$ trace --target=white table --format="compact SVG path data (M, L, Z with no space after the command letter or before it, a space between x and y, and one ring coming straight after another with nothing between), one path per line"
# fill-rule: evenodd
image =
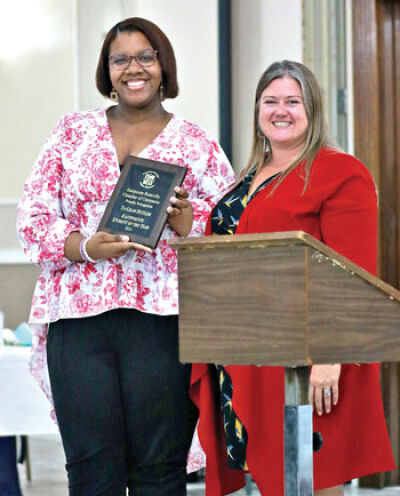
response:
M58 433L58 428L50 416L50 403L30 373L28 366L30 354L30 347L0 346L0 436L11 435L26 435Z

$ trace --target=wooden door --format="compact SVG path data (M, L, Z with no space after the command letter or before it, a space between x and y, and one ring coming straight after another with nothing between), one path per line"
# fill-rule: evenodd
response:
M379 265L380 277L395 287L400 288L400 98L400 0L353 0L353 42L354 76L355 140L355 153L369 168L373 174L377 183L379 194L380 222L379 231ZM360 484L365 487L380 487L400 484L400 444L399 440L400 420L400 364L382 364L382 381L385 411L394 454L398 469L388 473L362 479Z

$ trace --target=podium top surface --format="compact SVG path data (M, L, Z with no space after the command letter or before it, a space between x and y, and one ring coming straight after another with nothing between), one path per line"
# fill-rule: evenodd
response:
M356 363L400 360L400 291L379 279L304 232L296 231L262 234L248 234L174 239L169 244L178 251L180 316L179 323L181 361L257 365L309 365L313 363Z
M254 248L303 245L314 249L319 252L322 256L328 257L333 263L338 265L352 274L358 275L366 281L385 293L392 299L400 302L400 291L370 273L307 233L303 231L289 231L283 232L228 235L214 235L201 237L185 238L177 238L169 241L170 246L177 250L195 250L210 249L233 248L244 248L242 247Z

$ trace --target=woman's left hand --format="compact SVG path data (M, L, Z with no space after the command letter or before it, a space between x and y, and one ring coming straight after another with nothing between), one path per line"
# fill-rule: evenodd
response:
M191 231L193 219L193 213L191 203L188 199L189 193L183 189L177 186L175 189L176 196L170 197L170 205L167 209L168 217L168 223L179 235L184 236L188 235Z
M325 413L329 414L331 411L333 406L337 405L339 398L339 381L341 370L341 364L336 364L334 365L313 365L311 369L310 379L309 396L310 402L315 409L318 415Z

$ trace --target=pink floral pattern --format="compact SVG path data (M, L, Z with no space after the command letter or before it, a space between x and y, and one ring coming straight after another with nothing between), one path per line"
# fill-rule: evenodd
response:
M58 122L44 145L25 185L23 197L17 208L17 228L20 242L32 262L40 265L40 273L33 297L30 323L34 332L33 353L31 363L32 372L49 398L51 394L47 378L46 341L48 323L59 319L95 315L118 307L133 308L146 312L167 315L178 313L178 287L176 252L168 246L168 240L177 235L166 225L157 248L151 255L132 251L124 256L100 261L94 264L70 262L64 255L65 240L72 231L80 231L85 237L94 234L120 173L118 160L105 109L96 110L67 114ZM177 164L188 169L183 187L189 191L194 213L192 236L199 236L203 234L210 209L224 194L235 179L230 165L220 146L203 129L174 115L162 132L140 153L141 157Z

